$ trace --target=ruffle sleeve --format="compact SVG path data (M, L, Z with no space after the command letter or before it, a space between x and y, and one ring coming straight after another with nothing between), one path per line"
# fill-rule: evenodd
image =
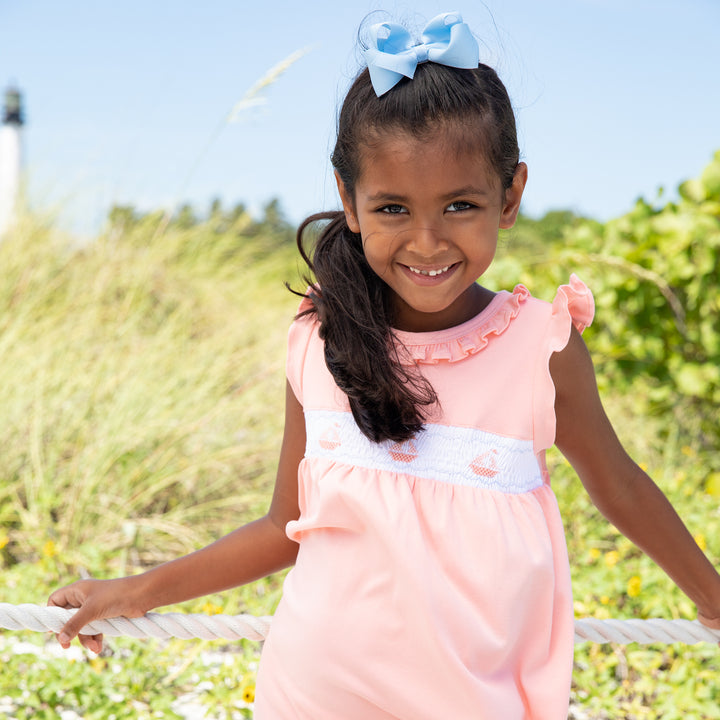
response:
M565 348L570 338L572 325L581 333L592 323L595 309L593 296L590 290L576 275L571 274L569 284L560 286L552 303L551 312L543 351L540 355L536 376L534 395L534 443L536 453L554 445L556 430L556 419L554 410L555 398L555 389L549 366L551 356Z

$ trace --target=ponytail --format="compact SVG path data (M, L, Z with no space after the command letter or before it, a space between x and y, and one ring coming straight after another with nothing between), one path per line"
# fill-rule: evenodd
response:
M306 295L314 306L299 315L316 314L320 323L319 333L323 341L326 364L338 387L347 395L353 417L363 433L375 443L385 440L402 441L409 439L422 430L424 421L423 408L436 403L437 397L431 385L400 362L392 332L392 308L388 286L372 270L364 257L361 236L349 230L343 211L317 213L307 218L298 229L297 242L300 253L306 262L317 284L307 277L302 278L313 288ZM327 220L310 255L304 247L304 234L310 226Z

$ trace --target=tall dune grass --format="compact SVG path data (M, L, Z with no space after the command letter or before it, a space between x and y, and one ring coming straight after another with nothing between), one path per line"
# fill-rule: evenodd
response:
M281 284L296 277L294 249L282 247L266 254L236 233L215 234L206 225L185 232L171 227L160 237L151 241L158 219L149 218L127 233L107 233L83 248L73 249L66 238L26 218L0 245L0 525L6 535L4 552L7 562L33 560L49 540L69 563L80 563L91 548L135 562L152 562L189 550L263 510L274 469L282 424L284 337L297 302Z

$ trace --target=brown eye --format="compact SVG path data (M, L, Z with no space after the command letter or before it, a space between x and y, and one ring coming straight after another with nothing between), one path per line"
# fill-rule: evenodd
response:
M457 201L452 203L448 206L447 210L451 212L457 212L466 210L470 209L475 206L470 203L463 201Z

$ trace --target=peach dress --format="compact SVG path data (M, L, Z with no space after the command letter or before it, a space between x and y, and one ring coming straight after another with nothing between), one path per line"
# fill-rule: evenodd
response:
M327 371L315 316L294 321L289 333L288 379L304 410L307 434L306 454L299 467L300 518L288 524L286 534L300 545L296 566L290 571L259 666L255 720L566 720L573 655L573 613L569 567L562 523L546 470L545 451L555 438L554 388L549 371L549 357L568 343L572 322L581 330L591 322L594 310L592 294L575 275L568 284L560 287L552 304L532 298L524 286L498 293L478 316L459 326L433 333L396 332L405 362L415 363L436 389L440 402L422 433L404 443L368 441L355 424L346 398Z

